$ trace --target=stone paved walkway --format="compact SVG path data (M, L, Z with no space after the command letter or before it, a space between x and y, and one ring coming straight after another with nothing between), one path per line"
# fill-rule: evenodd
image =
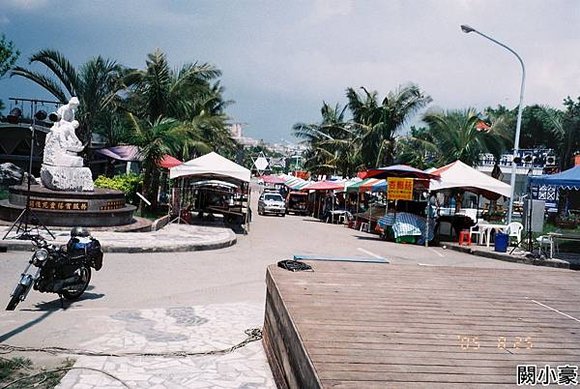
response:
M188 388L276 388L260 341L255 341L228 354L181 357L154 357L140 356L132 357L78 356L74 367L86 367L103 370L122 380L127 386L102 373L90 370L71 370L62 380L57 389L80 389L135 388L173 389ZM203 352L228 348L246 339L245 329L261 327L263 320L263 304L240 303L176 308L116 311L108 317L108 332L80 346L86 350L115 353L128 352Z

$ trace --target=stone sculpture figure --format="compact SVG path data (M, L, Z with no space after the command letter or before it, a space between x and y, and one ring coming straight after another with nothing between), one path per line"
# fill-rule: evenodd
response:
M75 97L72 97L69 102L58 109L57 114L60 120L54 123L49 134L46 137L41 174L41 181L44 186L50 189L57 190L82 191L94 191L94 186L90 169L83 166L83 159L76 154L84 149L83 145L76 135L75 130L79 127L79 123L75 118L75 112L79 104L79 100Z

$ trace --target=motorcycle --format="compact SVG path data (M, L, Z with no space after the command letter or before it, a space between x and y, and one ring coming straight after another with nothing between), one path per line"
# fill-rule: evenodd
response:
M36 247L31 259L22 274L18 283L11 294L11 298L5 310L14 310L18 304L24 300L32 287L39 292L56 293L62 298L73 301L79 298L87 288L91 279L91 267L97 271L102 268L103 258L103 252L99 241L91 236L87 229L81 227L76 227L71 230L71 237L66 245L59 246L49 243L41 236L32 236L32 243ZM36 267L36 271L31 271L32 267Z

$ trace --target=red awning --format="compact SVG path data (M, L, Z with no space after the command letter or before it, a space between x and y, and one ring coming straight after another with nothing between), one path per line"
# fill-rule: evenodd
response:
M279 184L283 184L287 181L286 180L282 178L275 175L265 175L260 178L262 179L264 183L271 184L275 184L273 185Z
M168 169L182 164L182 161L179 160L167 154L166 154L163 158L158 164L159 167L166 168Z
M301 190L344 190L346 184L342 181L318 181L306 186L306 187L301 188Z

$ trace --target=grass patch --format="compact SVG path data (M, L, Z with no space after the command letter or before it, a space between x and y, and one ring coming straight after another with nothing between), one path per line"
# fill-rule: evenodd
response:
M8 199L9 195L9 191L4 189L0 189L0 200L3 200Z
M57 386L67 371L62 371L54 372L49 369L35 365L30 359L18 357L8 358L0 357L0 386L4 386L10 384L9 388L14 389L36 388L41 389L51 389ZM65 359L56 369L68 368L73 366L74 361L70 359Z
M28 369L32 364L30 360L26 358L17 357L8 359L6 358L0 357L0 383L6 383L8 378L12 377L20 371Z

